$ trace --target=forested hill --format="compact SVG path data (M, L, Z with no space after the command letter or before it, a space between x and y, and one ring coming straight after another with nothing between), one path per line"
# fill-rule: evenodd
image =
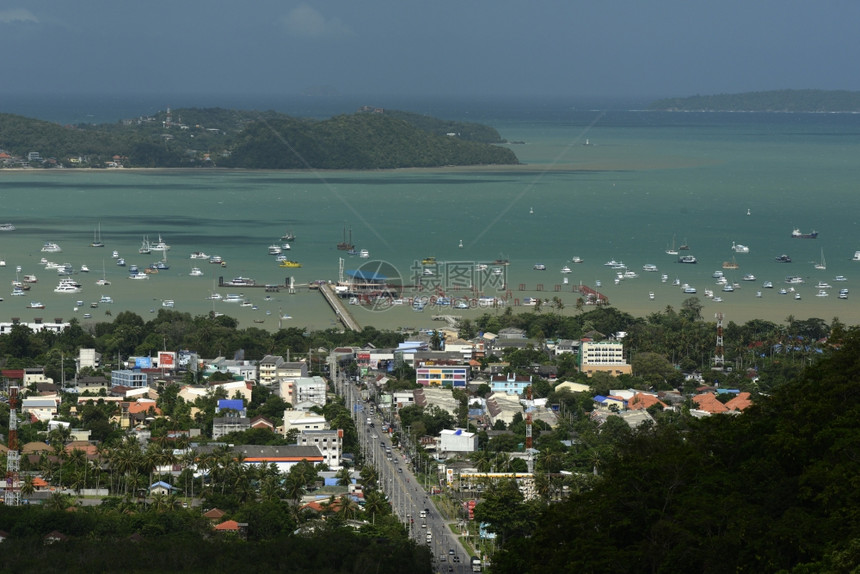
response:
M495 145L504 141L495 129L477 124L442 120L409 113L368 108L355 113L322 120L297 118L275 112L254 112L211 108L205 109L190 108L173 110L111 124L86 124L68 126L7 114L0 114L0 150L12 157L0 160L0 166L15 167L214 167L264 169L385 169L394 168L517 164L518 160L511 150Z
M652 110L679 111L723 111L748 112L860 112L860 92L845 91L805 90L778 90L774 91L750 92L737 94L699 95L681 98L671 98L655 101L648 107Z

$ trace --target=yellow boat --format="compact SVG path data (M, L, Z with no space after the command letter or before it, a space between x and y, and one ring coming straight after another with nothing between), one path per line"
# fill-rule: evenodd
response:
M302 266L302 264L298 262L289 260L285 260L281 262L279 266L285 268L298 268Z
M423 259L422 260L422 265L435 265L437 262L436 257L427 257Z

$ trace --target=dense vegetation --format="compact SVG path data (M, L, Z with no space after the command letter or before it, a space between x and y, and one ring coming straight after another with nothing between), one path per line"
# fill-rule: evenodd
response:
M280 113L190 108L161 112L151 117L143 117L111 124L65 126L8 114L0 114L0 148L15 156L26 158L29 152L37 151L44 158L54 158L50 163L31 162L31 166L105 167L108 162L116 162L125 167L217 167L283 169L377 169L403 167L431 167L452 165L517 164L517 159L511 150L492 145L503 141L495 129L475 124L447 121L404 112L388 111L377 113L360 112L322 120L295 118Z
M860 92L813 90L777 90L775 91L752 92L737 94L701 95L679 98L669 98L656 101L648 107L652 110L689 111L782 112L860 112Z
M757 405L738 416L716 416L700 420L685 418L681 424L662 424L635 432L622 429L612 451L603 451L599 477L561 503L546 505L537 513L523 513L522 504L504 507L497 497L490 497L487 509L476 508L476 515L494 520L499 532L510 534L494 561L494 573L582 571L586 572L817 572L856 572L860 564L860 502L855 484L860 468L860 332L852 330L838 349L806 369L799 378L756 400Z

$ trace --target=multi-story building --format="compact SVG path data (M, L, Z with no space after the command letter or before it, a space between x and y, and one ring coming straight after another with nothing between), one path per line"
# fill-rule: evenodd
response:
M114 387L121 386L119 387L137 388L146 387L148 384L148 377L146 373L139 370L120 369L111 371L111 386Z
M339 468L341 463L343 436L343 429L328 429L326 430L302 430L299 435L297 441L297 446L310 446L318 448L323 457L323 462L333 469Z
M468 383L470 370L469 365L430 365L416 368L416 382L425 387L445 387L465 389Z
M623 344L619 342L609 341L582 341L580 348L580 370L590 377L596 372L606 372L614 376L625 374L632 374L632 367L625 362Z
M299 409L309 408L313 406L324 406L326 402L326 398L327 386L326 382L321 376L297 378L293 385L293 391L292 404L294 408Z
M514 373L507 374L496 374L491 376L490 385L491 390L495 393L500 392L508 394L522 395L526 388L532 384L532 377L528 376L518 375Z

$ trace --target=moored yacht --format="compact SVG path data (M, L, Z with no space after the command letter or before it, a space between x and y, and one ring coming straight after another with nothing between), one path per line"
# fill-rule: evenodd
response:
M53 242L46 242L41 249L41 252L52 253L58 253L63 251L58 244Z

